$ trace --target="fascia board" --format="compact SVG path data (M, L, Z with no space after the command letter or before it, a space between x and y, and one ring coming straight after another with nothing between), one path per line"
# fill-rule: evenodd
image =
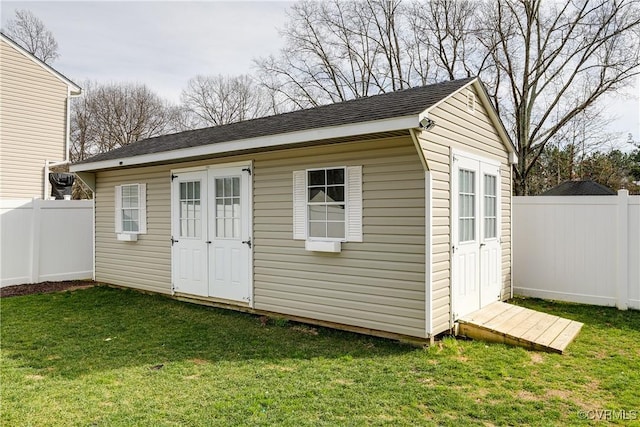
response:
M142 155L73 165L69 168L71 172L100 170L128 166L144 165L149 163L172 162L190 158L219 154L265 148L286 146L305 142L354 136L372 133L387 132L418 127L419 121L417 114L402 117L345 125L313 129L303 131L272 135L254 138L224 142Z

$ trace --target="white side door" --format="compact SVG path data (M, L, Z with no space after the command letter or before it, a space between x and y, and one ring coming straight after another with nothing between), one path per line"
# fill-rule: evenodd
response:
M246 167L213 168L209 170L209 186L210 208L209 235L212 242L209 257L209 296L235 301L250 302L250 261L251 247L250 222L251 216L249 174Z
M208 296L207 239L207 174L206 170L191 172L185 172L173 176L172 189L172 264L173 285L176 292L202 296Z
M501 256L500 233L501 204L500 195L500 164L487 159L455 153L453 157L452 176L452 237L452 300L454 320L500 299L501 287Z
M501 249L500 238L501 220L500 179L500 166L481 162L481 177L480 188L482 196L480 203L480 212L482 220L480 227L480 284L481 308L492 302L500 300L501 292Z
M480 263L479 220L479 163L474 160L454 154L451 180L452 178L452 228L452 299L454 319L480 308L480 280L479 273Z

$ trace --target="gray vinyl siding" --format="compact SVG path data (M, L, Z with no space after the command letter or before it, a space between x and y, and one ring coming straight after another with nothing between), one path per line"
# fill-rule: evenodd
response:
M100 281L160 293L171 293L170 212L170 170L199 165L230 162L252 159L254 163L253 183L254 299L255 309L411 336L425 337L425 204L424 171L411 139L404 137L278 151L214 160L112 171L98 173L96 179L96 278ZM292 240L292 171L310 168L363 165L363 243L343 243L340 254L315 253L304 250L304 242ZM148 234L139 236L138 242L117 242L114 230L114 186L128 183L147 183Z
M65 160L66 142L66 118L67 85L52 74L19 52L2 39L0 45L0 131L0 198L21 198L42 197L45 160L56 161Z
M429 113L429 117L436 122L436 126L428 132L423 133L420 138L432 178L432 214L433 218L432 235L432 314L433 332L437 334L451 328L451 281L451 256L450 193L451 149L459 149L475 155L495 160L501 162L501 201L502 299L507 299L511 292L511 191L512 179L507 150L497 132L486 111L480 103L476 102L475 114L467 110L465 89L444 102Z

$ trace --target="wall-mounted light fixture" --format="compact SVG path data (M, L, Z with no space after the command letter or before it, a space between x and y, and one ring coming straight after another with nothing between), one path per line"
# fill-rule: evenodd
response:
M434 121L430 119L425 117L426 118L421 119L419 123L420 128L424 130L428 130L432 129L435 125L435 123Z

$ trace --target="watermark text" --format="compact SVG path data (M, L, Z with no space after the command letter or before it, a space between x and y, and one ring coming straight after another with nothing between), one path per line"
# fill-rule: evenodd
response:
M578 410L578 418L599 421L613 421L618 420L627 421L640 419L640 411L636 410L628 410L622 409L618 410L614 409L595 409L591 410Z

